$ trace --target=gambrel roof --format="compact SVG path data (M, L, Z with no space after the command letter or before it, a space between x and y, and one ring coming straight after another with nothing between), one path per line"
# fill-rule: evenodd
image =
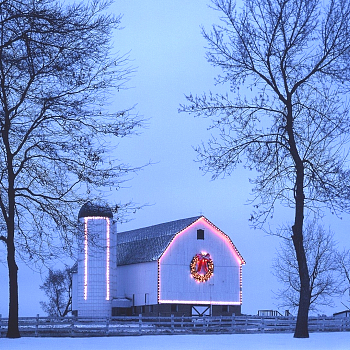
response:
M177 233L185 229L203 216L197 216L195 217L187 218L133 230L119 233L117 235L117 256L118 254L117 263L118 266L146 262L154 261L158 260Z
M228 240L237 254L242 264L245 264L244 260L234 245L230 237L220 230L207 219L203 216L197 216L195 217L187 218L151 226L134 230L123 232L117 234L117 266L155 261L159 259L177 234L185 229L197 221L202 218L217 230L221 232Z

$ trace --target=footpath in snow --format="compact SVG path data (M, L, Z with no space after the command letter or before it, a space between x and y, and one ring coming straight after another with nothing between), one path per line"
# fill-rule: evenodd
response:
M173 335L139 336L111 337L79 338L26 338L14 339L0 338L0 350L61 350L65 349L86 350L115 350L119 349L126 350L192 350L196 349L219 350L235 349L240 350L308 350L350 350L350 332L335 332L333 333L311 333L309 339L294 339L292 333L284 334L241 334L219 335Z

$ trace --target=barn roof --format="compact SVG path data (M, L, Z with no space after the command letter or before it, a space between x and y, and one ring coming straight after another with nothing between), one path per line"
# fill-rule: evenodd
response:
M146 262L158 260L176 234L183 230L202 217L203 216L197 216L195 217L187 218L133 230L119 233L117 237L118 243L118 253L117 266Z

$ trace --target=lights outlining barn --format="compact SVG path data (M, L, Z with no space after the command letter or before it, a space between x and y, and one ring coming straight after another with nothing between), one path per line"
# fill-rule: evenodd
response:
M85 223L84 224L84 300L87 300L87 294L88 276L88 235L87 224L88 218L84 218Z
M106 254L106 261L105 259L106 265L106 300L110 300L110 219L107 217L84 217L84 300L87 300L88 294L88 278L89 280L88 274L89 254L88 223L89 220L100 220L105 221L106 243L106 248L105 246ZM96 247L94 248L101 249Z
M110 300L110 225L109 218L106 218L106 300Z
M245 262L230 238L203 216L188 218L116 234L112 213L108 208L87 203L79 212L79 220L83 223L82 234L82 248L73 277L73 309L76 314L85 316L101 316L141 314L150 315L192 315L203 309L214 315L240 314L242 301L242 266Z

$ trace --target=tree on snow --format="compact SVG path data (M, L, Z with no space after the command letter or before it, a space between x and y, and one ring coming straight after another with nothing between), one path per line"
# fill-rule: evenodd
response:
M18 328L18 314L17 257L23 258L31 263L41 262L64 253L70 254L76 235L76 212L87 199L93 200L100 196L102 190L117 189L130 171L137 170L117 160L114 139L132 134L141 123L140 118L129 109L114 111L108 105L113 94L121 89L133 71L126 56L116 56L111 54L111 40L114 29L119 28L120 18L106 13L110 1L98 0L64 5L57 1L45 0L6 0L0 2L0 182L0 210L2 231L0 237L6 248L10 288L9 316L7 337L15 338L20 336Z
M297 320L294 336L300 338L308 337L308 316L310 304L310 282L303 238L304 217L311 211L316 214L328 207L333 212L350 211L349 203L350 195L348 159L348 148L350 125L348 95L350 84L350 0L331 0L327 2L319 0L243 0L243 7L237 11L233 0L213 0L213 8L221 13L221 25L214 25L211 32L202 31L208 44L207 59L214 66L221 68L223 73L218 76L217 83L229 86L229 92L222 94L209 93L201 96L187 95L188 105L180 106L180 110L213 119L213 137L196 149L204 171L213 172L214 178L224 174L229 176L240 163L259 174L252 180L255 202L254 211L251 218L253 225L261 227L272 215L277 202L294 209L294 220L291 228L293 244L298 263L300 290Z

